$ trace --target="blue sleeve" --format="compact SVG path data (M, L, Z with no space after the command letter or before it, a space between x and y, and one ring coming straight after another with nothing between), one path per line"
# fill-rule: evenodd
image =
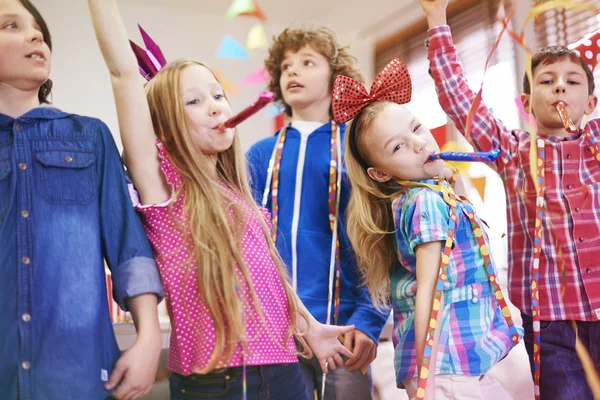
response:
M269 160L270 160L270 155L260 143L254 145L247 151L246 156L249 174L249 182L255 202L260 206L262 202L262 199L265 187Z
M380 335L387 320L390 313L390 309L386 308L380 311L375 307L365 285L361 285L358 289L360 293L358 299L358 304L347 323L349 325L355 325L355 329L359 330L369 336L378 345Z
M151 293L156 294L160 301L164 296L162 285L147 237L144 231L140 220L132 205L128 191L124 171L118 151L113 138L107 126L100 121L95 121L98 125L99 134L98 147L98 172L100 191L100 205L102 246L104 257L111 272L113 283L113 297L123 310L127 310L125 300L138 295Z

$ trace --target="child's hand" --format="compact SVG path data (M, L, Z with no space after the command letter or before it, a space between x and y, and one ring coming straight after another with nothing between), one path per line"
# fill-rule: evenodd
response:
M441 174L445 179L447 181L451 183L452 179L454 175L454 171L450 168L446 166L445 165L442 169Z
M314 354L321 366L323 373L327 373L329 368L334 371L338 367L343 367L344 363L340 355L341 354L351 358L353 355L351 351L340 343L337 337L354 331L354 325L344 326L325 325L317 322L311 322L310 328L306 335L309 344Z
M446 12L446 8L448 4L448 0L419 0L420 4L426 15L430 29L438 26L447 24Z
M355 330L352 334L347 334L344 339L344 345L347 347L352 349L353 353L353 357L345 363L350 372L359 369L366 368L375 358L377 354L377 346L374 341L365 334L359 330Z
M108 381L105 386L106 390L111 390L118 384L120 385L112 395L113 398L121 400L133 400L138 399L146 395L151 389L158 367L159 358L161 349L161 337L159 332L158 337L151 336L144 340L138 339L135 343L129 350L125 351L119 359Z

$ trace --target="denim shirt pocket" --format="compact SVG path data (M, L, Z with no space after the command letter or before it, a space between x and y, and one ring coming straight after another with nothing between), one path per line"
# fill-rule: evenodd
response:
M12 194L10 190L11 164L11 159L0 159L0 226L5 218L7 213L10 200Z
M37 151L36 156L37 163L34 174L36 185L41 196L51 204L73 205L90 203L97 196L96 183L97 179L95 169L91 167L95 161L95 155L93 151L85 151L81 149L75 150L57 150Z

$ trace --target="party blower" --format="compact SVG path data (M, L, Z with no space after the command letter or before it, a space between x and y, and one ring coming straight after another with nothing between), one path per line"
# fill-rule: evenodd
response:
M439 159L448 161L469 162L492 162L496 160L500 153L500 149L495 149L488 152L444 152L432 154L430 157L431 160L435 160Z
M219 125L218 129L222 131L229 128L233 128L248 118L256 113L260 110L266 105L274 100L274 94L271 92L262 92L259 96L257 101L252 104L231 118Z
M575 134L579 133L579 129L575 125L568 115L566 108L566 104L562 101L558 101L553 104L555 108L556 108L558 112L564 127L567 132Z

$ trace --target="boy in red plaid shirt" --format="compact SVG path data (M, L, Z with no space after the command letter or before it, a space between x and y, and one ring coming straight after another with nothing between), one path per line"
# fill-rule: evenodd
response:
M597 143L600 139L600 120L591 120L575 134L567 132L555 106L557 100L565 103L567 113L577 128L581 127L583 117L592 113L597 104L592 71L576 52L561 46L552 46L540 50L532 59L532 84L525 78L521 99L525 109L534 115L538 130L536 136L519 129L508 129L488 111L483 102L479 104L469 131L465 132L466 119L476 95L468 87L446 19L447 0L420 0L429 24L427 43L431 74L435 82L440 105L478 151L501 150L500 156L492 166L502 177L507 195L509 288L510 300L521 310L525 332L525 342L533 374L539 371L541 385L535 393L545 399L591 399L592 395L585 379L581 362L575 351L575 334L568 320L576 320L580 339L589 352L596 369L600 368L600 262L600 168ZM544 173L532 176L529 159L531 144L537 146L538 162ZM534 361L534 329L540 332L541 369ZM541 239L535 236L536 217L541 215ZM534 260L534 246L539 239L539 260ZM539 197L533 179L537 179L542 189ZM538 311L540 318L532 318Z

